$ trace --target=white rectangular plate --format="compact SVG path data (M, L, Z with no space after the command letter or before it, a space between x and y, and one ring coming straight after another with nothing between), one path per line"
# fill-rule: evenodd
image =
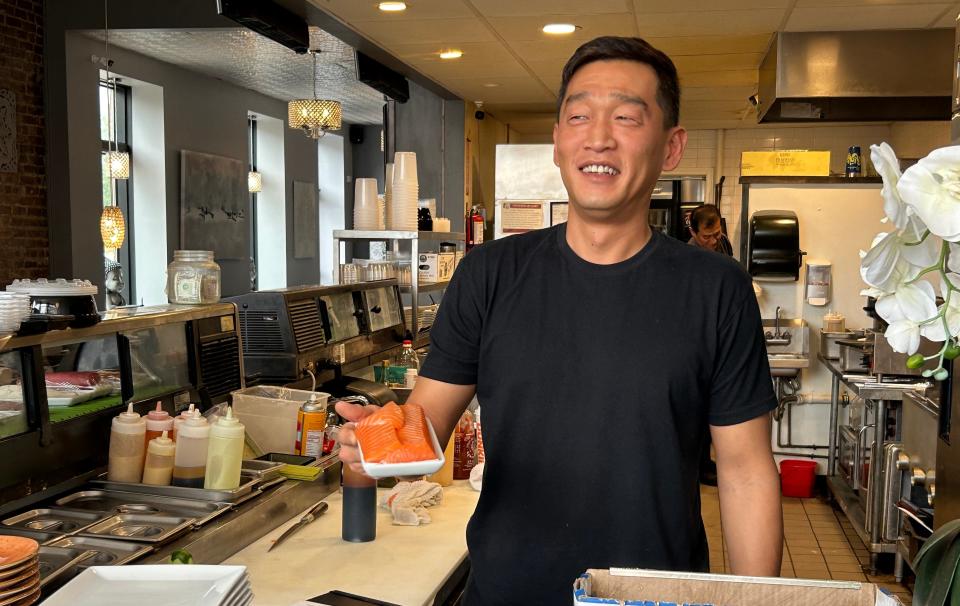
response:
M245 570L243 566L185 565L135 565L131 566L101 566L88 568L57 591L44 602L47 606L118 606L135 604L139 606L217 606L234 588L237 583L242 581Z
M437 455L437 459L432 459L412 462L387 464L383 463L369 463L364 460L362 449L357 445L360 452L361 462L365 473L372 478L379 478L426 475L436 473L444 464L445 458L431 423L426 419L427 425L434 451Z

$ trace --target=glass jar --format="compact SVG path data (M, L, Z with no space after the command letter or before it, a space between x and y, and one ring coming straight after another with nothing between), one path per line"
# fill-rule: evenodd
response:
M176 250L174 254L174 260L167 267L167 289L168 301L172 304L209 304L219 302L221 289L220 284L221 277L219 265L214 261L214 251Z

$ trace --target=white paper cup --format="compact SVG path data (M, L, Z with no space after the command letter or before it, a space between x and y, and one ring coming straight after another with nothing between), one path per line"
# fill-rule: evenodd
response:
M392 180L395 186L402 182L417 183L417 161L415 152L395 152L393 175Z
M355 187L354 208L369 208L373 209L377 208L377 181L373 178L357 178L355 181Z

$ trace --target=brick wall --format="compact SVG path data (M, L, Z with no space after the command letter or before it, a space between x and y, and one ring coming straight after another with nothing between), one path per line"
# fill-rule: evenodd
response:
M0 83L0 90L10 90L15 97L15 127L17 147L16 168L12 171L0 171L0 289L14 278L47 276L49 264L49 245L46 204L45 169L45 129L43 111L43 0L4 0L0 5Z

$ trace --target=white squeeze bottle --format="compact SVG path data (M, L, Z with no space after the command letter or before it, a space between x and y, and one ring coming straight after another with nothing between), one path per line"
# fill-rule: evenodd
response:
M177 435L180 425L187 419L193 416L195 409L195 405L190 402L188 409L183 411L173 419L173 426L171 438L175 441L177 440Z
M229 490L237 488L240 483L240 479L244 442L245 427L233 415L231 407L227 407L225 416L221 416L210 428L210 438L206 464L206 477L203 488L210 489L222 489Z
M128 482L137 483L141 481L145 450L145 442L146 424L144 419L134 411L132 402L125 412L121 413L112 420L108 460L108 480L118 482Z
M179 426L176 446L174 466L171 484L177 486L203 488L210 431L210 427L205 418L200 415L199 411L194 411L193 416L187 419Z
M166 486L170 484L174 463L176 445L174 441L168 437L168 433L165 429L160 436L151 440L148 444L142 483L159 486Z

